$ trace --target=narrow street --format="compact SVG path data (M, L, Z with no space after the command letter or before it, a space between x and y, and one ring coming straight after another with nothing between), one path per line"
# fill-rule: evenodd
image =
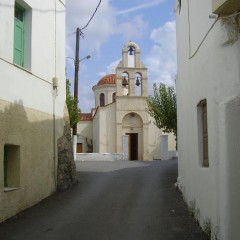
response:
M172 160L168 161L162 161L142 162L138 161L126 162L77 162L79 184L66 191L54 195L43 201L39 204L0 224L0 240L7 240L98 240L203 240L207 239L187 210L180 193L174 186L177 178L177 160Z

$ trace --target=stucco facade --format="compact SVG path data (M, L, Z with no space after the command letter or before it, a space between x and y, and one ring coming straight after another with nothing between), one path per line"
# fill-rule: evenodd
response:
M161 137L164 133L153 124L154 120L149 115L146 110L147 106L146 100L148 96L148 78L147 69L141 61L140 47L135 43L130 41L126 43L122 50L122 59L118 65L115 74L110 74L102 78L93 88L95 96L95 109L92 113L92 130L93 153L123 153L123 136L128 136L128 160L144 160L161 159L160 147L161 143ZM85 128L86 121L80 121L78 124L78 139L82 136ZM169 136L169 148L164 149L167 153L173 147L175 140L171 133Z
M63 134L66 87L65 82L65 0L45 0L41 1L27 0L0 0L0 33L1 37L0 46L0 74L1 78L0 99L0 129L1 135L0 144L0 221L1 221L38 202L55 191L56 187L57 152L56 147L57 139ZM17 44L21 44L21 58L21 63L16 53ZM19 21L24 31L21 32L16 28Z
M239 209L240 195L240 150L239 146L240 138L240 129L239 125L240 113L240 73L239 69L240 63L239 16L239 8L230 14L221 10L217 15L213 15L212 0L200 1L189 0L187 1L176 1L177 42L178 64L177 92L178 114L178 145L179 167L179 185L185 199L201 225L206 230L210 228L212 239L231 240L239 240L240 230L240 213ZM238 5L239 1L235 1Z

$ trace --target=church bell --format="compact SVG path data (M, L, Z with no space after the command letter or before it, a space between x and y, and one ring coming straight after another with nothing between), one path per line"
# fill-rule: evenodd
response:
M136 86L140 86L140 82L139 77L137 77L136 82Z
M122 81L122 86L126 87L127 84L128 86L128 83L126 78L125 75Z

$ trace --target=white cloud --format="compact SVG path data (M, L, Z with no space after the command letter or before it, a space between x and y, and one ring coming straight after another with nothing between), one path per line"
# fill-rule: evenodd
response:
M115 73L115 71L118 65L121 60L120 58L119 60L117 60L113 62L107 66L107 74Z
M101 46L109 40L113 35L117 35L124 39L122 41L128 41L132 39L141 39L146 32L148 25L144 20L142 15L132 15L119 22L117 11L111 4L111 0L103 0L99 8L94 17L86 29L83 29L84 39L80 38L80 48L86 52L90 54L97 53L99 56ZM66 51L68 56L74 56L75 40L75 36L76 28L79 27L80 29L84 27L89 20L95 10L99 0L90 0L73 1L67 0L67 25L67 42ZM156 0L158 1L137 6L136 8L140 9L160 4L164 0Z
M141 15L135 15L130 21L130 19L126 21L119 24L117 29L117 33L123 37L124 41L128 41L132 39L140 39L143 37L147 30L148 24L143 20L143 16Z
M165 0L156 0L156 1L139 5L128 9L122 10L117 12L118 15L129 13L136 11L145 9L146 8L154 7L154 6L158 5L164 1Z
M144 60L149 70L149 86L152 90L152 82L160 82L164 83L168 85L173 85L175 76L177 72L176 55L176 35L175 31L176 31L175 21L169 21L162 26L156 29L152 30L151 35L151 39L153 40L154 44L151 49L149 56Z
M115 71L118 65L121 60L119 60L121 59L117 60L109 64L106 69L106 72L103 72L105 71L99 73L98 75L102 77L108 74L115 74Z

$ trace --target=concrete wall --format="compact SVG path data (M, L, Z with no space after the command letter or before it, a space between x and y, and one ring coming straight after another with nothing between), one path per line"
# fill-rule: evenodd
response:
M34 204L46 197L55 191L57 158L56 143L58 138L63 134L65 98L66 91L65 84L65 8L64 1L52 0L46 0L39 2L31 0L22 1L22 0L16 2L26 9L25 42L25 64L23 68L13 64L14 20L14 7L15 1L11 0L0 0L0 34L3 38L0 42L0 75L1 80L0 97L0 130L1 134L0 145L0 221L1 221ZM7 144L18 150L18 161L16 165L16 175L18 179L17 189L13 191L7 191L3 184L4 174L3 163L4 147ZM58 89L53 89L52 80L53 76L58 78Z
M181 11L176 10L177 24L178 72L177 87L178 113L178 140L179 174L180 184L184 197L189 205L193 207L194 212L203 228L207 222L211 222L212 240L215 234L219 239L238 239L240 234L239 228L240 222L239 206L240 198L240 163L239 159L240 151L238 146L240 141L239 115L240 111L240 86L239 82L240 78L239 66L240 62L240 43L237 25L232 19L220 19L216 21L208 18L212 11L210 0L204 1L182 1ZM199 135L199 117L197 105L202 98L207 100L209 167L202 167L202 150Z

